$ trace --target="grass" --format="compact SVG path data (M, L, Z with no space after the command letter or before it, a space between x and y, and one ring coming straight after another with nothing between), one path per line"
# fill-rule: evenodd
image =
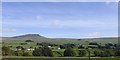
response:
M75 57L67 58L63 58L55 57L57 58L44 57L23 57L25 58L21 57L23 58L19 57L8 57L6 58L1 59L4 60L90 60L87 58L78 58L80 57L74 58ZM108 57L104 58L91 58L91 60L120 60L120 58L115 58Z
M26 43L28 44L24 45L21 45L21 43L25 43L25 41L16 40L12 40L8 41L9 40L6 41L1 45L6 46L12 46L12 48L16 48L18 46L22 46L26 48L28 48L32 46L33 47L37 47L36 44L37 43L39 42ZM62 44L66 44L71 43L78 44L87 45L89 43L85 41L69 40L53 40L55 41L51 40L49 41L45 41L49 43ZM119 42L116 40L118 39L108 39L110 40L106 39L107 40L103 39L92 39L90 40L89 41L89 42L93 42L102 43L102 45L103 45L110 42L115 43ZM41 43L40 41L39 43Z
M56 57L50 58L46 57L48 58L44 57L38 57L30 56L26 57L20 56L6 56L8 57L3 57L3 59L1 60L90 60L87 58L81 58L77 57L73 58L75 57L71 58L64 58ZM33 47L37 47L36 44L38 42L29 43L26 45L22 45L20 44L25 42L24 41L16 40L14 40L10 41L12 40L6 42L5 41L3 45L7 46L11 45L9 46L13 46L11 47L14 48L17 46L22 46L26 48L28 48L32 46ZM85 45L89 43L84 41L80 41L68 40L70 41L66 40L58 40L60 41L56 40L54 41L52 40L48 41L47 42L51 43L62 44L73 43L77 44L81 44ZM87 41L92 42L94 42L95 41L99 43L105 44L106 43L112 42L113 43L117 43L117 40L115 39L109 39L111 40L107 39L92 39ZM91 58L91 60L120 60L120 58L114 58L109 57L105 58ZM63 53L64 51L64 49L60 49L62 50L57 51L59 50L53 50L55 53L54 52L55 56L59 56L60 55L56 52L60 52ZM39 42L40 44L40 41Z
M42 42L52 43L59 44L66 44L70 43L77 44L81 44L85 45L89 43L85 41L94 42L101 43L103 45L107 43L112 42L114 44L118 43L118 39L116 38L106 38L108 39L104 38L94 38L92 39L80 40L81 41L75 40L67 40L63 39L59 40L34 40L34 43L31 43L32 47L33 46L37 45L35 44L39 42L39 43ZM26 41L24 40L3 40L4 43L6 43L2 45L20 45L20 43L24 43ZM29 45L29 44L28 43L28 45Z

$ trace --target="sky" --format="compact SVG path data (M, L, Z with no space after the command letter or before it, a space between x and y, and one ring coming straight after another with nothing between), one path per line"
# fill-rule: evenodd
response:
M2 0L2 2L104 2L106 1L109 2L107 1L112 2L116 2L120 1L120 0Z
M118 35L118 18L117 14L118 14L117 8L117 3L113 2L6 2L2 3L2 36L6 37L17 36L15 35L33 34L39 34L46 37L53 38L88 38L105 37L114 37Z

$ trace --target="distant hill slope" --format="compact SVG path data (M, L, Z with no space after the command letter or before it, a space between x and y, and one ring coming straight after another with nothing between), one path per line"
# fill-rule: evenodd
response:
M38 34L25 34L27 35L23 35L11 37L2 37L2 41L6 43L11 43L24 42L27 40L33 40L35 42L46 42L60 44L70 43L79 44L88 44L88 42L94 42L103 43L103 44L111 42L112 43L118 43L118 38L117 37L113 37L99 38L92 38L80 39L66 38L49 38L42 36Z
M5 42L20 41L30 40L37 41L47 40L49 39L45 37L38 34L25 34L27 35L23 35L11 37L2 37L2 41Z

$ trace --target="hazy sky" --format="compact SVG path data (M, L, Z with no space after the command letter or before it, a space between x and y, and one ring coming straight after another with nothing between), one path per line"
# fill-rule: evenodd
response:
M105 2L73 2L75 3L71 2L38 2L40 3L35 2L31 2L27 3L28 2L20 3L12 3L8 2L10 3L5 2L7 3L3 3L2 7L3 11L2 9L3 21L2 20L3 29L3 36L14 36L24 34L36 34L36 33L47 37L56 38L79 38L96 37L104 37L117 36L118 34L118 15L117 17L118 12L117 8L117 3Z
M116 2L120 1L120 0L2 0L2 2Z

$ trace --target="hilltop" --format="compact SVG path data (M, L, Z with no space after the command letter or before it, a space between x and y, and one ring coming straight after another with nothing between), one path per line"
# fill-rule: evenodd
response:
M116 37L111 37L97 38L86 38L82 39L70 38L51 38L45 37L41 35L37 34L24 34L26 35L22 35L10 37L2 37L2 41L8 43L9 42L10 43L23 42L26 40L33 40L35 42L46 42L60 44L70 43L81 44L87 44L88 42L92 42L105 43L110 43L108 42L117 43L118 42L118 38Z

